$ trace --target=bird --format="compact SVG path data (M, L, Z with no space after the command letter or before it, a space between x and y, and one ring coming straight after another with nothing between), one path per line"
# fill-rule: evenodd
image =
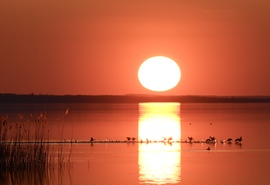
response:
M227 141L225 140L221 140L220 143L223 144Z
M136 139L135 137L132 137L132 138L133 143Z
M208 146L206 150L211 150L209 146Z
M238 137L240 138L235 139L235 143L241 143L242 141L242 136Z
M95 140L92 136L90 139L91 143L92 142Z
M213 136L214 137L210 136L209 137L211 143L216 143L216 138Z
M167 138L163 136L163 142L166 142Z
M228 138L227 141L228 144L231 144L232 138Z
M188 137L190 143L191 142L192 142L194 138L192 137Z
M126 137L129 142L131 139L131 137Z

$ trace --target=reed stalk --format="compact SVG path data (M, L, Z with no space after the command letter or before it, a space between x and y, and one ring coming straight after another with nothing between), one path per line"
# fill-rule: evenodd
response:
M23 117L22 115L18 116L20 117L19 121L15 124L10 123L7 115L1 116L0 127L0 164L1 168L0 170L0 174L6 171L24 171L41 170L45 170L52 166L56 164L61 168L65 162L70 162L71 153L68 155L68 159L65 159L62 145L57 145L57 155L55 155L55 152L51 145L45 142L50 140L50 130L47 123L47 118L46 113L42 113L32 121L32 117L27 121L27 125L24 124ZM35 127L34 131L30 129L30 125L33 121ZM72 152L71 148L70 152ZM63 134L63 127L62 132Z

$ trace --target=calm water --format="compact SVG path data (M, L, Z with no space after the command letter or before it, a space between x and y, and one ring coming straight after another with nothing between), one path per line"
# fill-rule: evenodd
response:
M266 185L270 184L270 104L190 104L168 103L143 103L139 104L26 104L6 105L0 104L0 115L8 114L10 123L20 122L31 123L41 112L47 115L47 126L50 131L49 135L50 139L83 140L89 140L92 136L98 140L125 140L127 136L136 138L145 142L147 138L152 143L116 143L72 144L72 165L59 171L56 169L46 176L42 176L42 172L22 175L18 177L20 183L6 183L11 174L1 174L0 184L69 184L77 185L86 184L102 185L109 184L129 185L136 184L177 184L186 185L209 184L243 184L248 185L259 184ZM154 143L155 140L163 140L163 137L171 137L175 140L187 140L190 135L196 140L206 139L210 136L214 136L219 140L231 138L243 137L242 145L231 144L171 143L173 144ZM211 151L205 150L210 145ZM68 107L68 115L64 114ZM63 147L70 148L67 144Z

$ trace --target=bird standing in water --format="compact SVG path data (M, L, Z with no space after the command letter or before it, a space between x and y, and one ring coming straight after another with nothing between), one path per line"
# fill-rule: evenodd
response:
M235 143L238 144L240 144L242 141L242 136L238 137L240 138L235 139Z
M192 142L194 138L192 137L188 137L190 144Z
M229 143L231 143L232 139L233 138L228 138L227 141Z

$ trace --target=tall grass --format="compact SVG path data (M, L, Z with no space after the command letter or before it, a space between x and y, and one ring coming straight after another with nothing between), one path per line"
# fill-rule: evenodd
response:
M56 145L57 149L56 151L53 145L47 143L50 139L50 130L47 123L47 118L46 113L39 113L41 114L34 119L32 115L25 122L22 114L19 115L19 121L15 124L9 122L7 115L1 116L0 125L0 163L1 171L26 171L47 169L47 168L56 164L60 167L64 166L65 161L70 163L70 158L71 154L68 154L68 160L65 159L65 155L63 155L63 146ZM57 151L57 154L54 152Z
M31 129L27 129L25 124L22 122L17 122L14 126L8 122L8 116L1 116L0 133L0 165L2 170L15 170L13 169L27 170L37 168L45 168L49 164L47 163L49 156L49 146L44 145L45 133L46 117L42 113L35 121L35 127L36 125L35 131L33 135L31 135ZM22 120L22 118L19 119Z

